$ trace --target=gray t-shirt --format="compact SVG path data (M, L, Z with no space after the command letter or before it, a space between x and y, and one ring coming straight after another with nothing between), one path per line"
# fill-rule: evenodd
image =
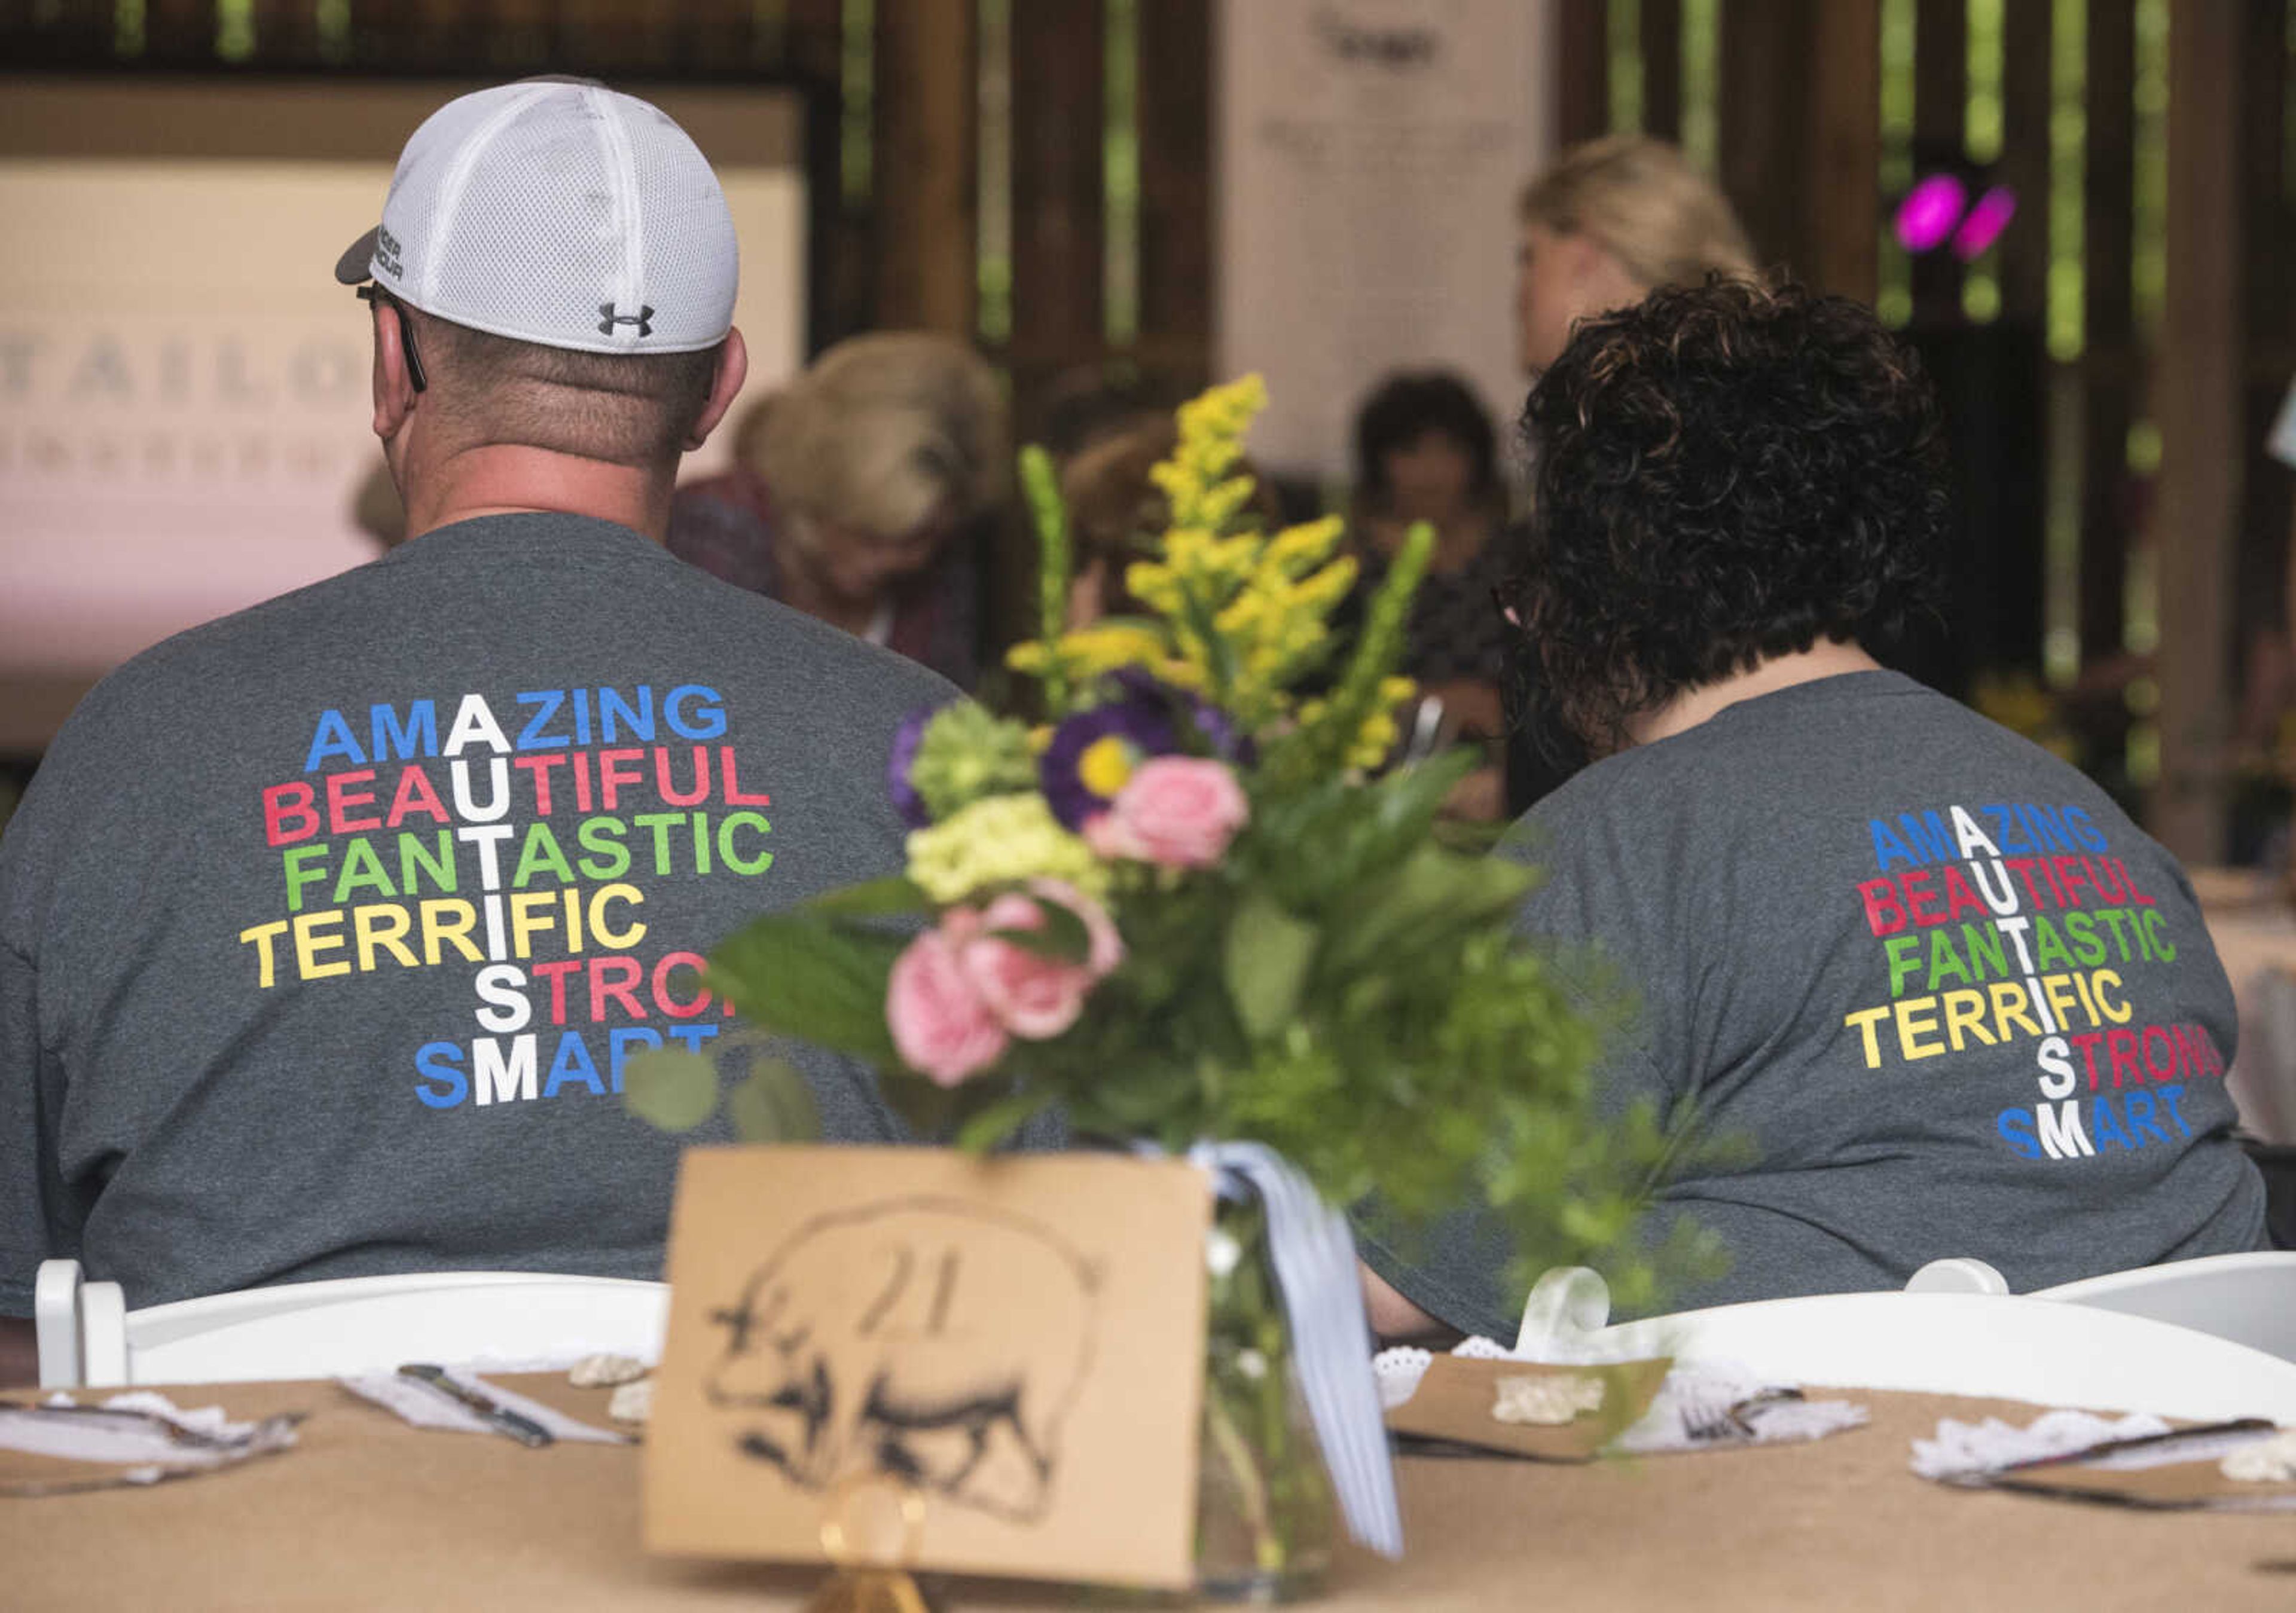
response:
M2034 746L1899 675L1877 671L1827 678L1731 706L1698 727L1598 763L1540 804L1510 843L1547 873L1521 921L1526 935L1598 949L1641 1004L1634 1029L1609 1052L1598 1079L1607 1102L1693 1103L1706 1133L1739 1145L1736 1159L1694 1166L1665 1190L1660 1222L1681 1209L1719 1234L1734 1263L1718 1282L1673 1297L1669 1309L1787 1295L1895 1288L1932 1257L1974 1255L1997 1265L2017 1292L2152 1262L2260 1248L2262 1183L2230 1136L2235 1115L2223 1079L2236 1033L2234 1000L2183 872L2089 780ZM1374 1241L1365 1256L1423 1309L1456 1326L1512 1341L1521 1296L1500 1292L1504 1249L1488 1225L1460 1218L1411 1265Z
M266 1282L458 1266L656 1277L679 1143L627 1114L618 1095L626 1060L654 1044L710 1049L731 1022L698 980L700 955L753 913L901 868L901 832L883 783L891 734L904 714L955 692L914 664L687 567L627 528L569 515L480 518L421 536L372 564L167 641L105 679L59 734L0 846L0 1314L29 1314L37 1261L72 1254L140 1306ZM893 1141L905 1134L863 1070L817 1058L807 1063L832 1138Z

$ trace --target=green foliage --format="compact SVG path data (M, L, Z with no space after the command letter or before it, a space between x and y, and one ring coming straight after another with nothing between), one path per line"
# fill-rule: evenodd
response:
M1631 1013L1628 997L1587 959L1536 948L1513 932L1536 872L1439 819L1445 798L1476 762L1468 752L1371 778L1391 740L1405 630L1432 537L1417 527L1380 588L1328 699L1295 700L1299 671L1334 654L1327 617L1356 575L1330 522L1262 538L1242 512L1250 481L1234 471L1259 389L1250 381L1216 390L1183 411L1180 450L1156 474L1175 513L1161 546L1126 575L1153 618L1064 633L1070 563L1066 522L1049 458L1026 454L1021 474L1043 549L1041 643L1014 651L1055 718L1103 700L1119 670L1163 684L1196 767L1227 756L1249 803L1244 825L1212 867L1157 867L1056 823L1039 790L1030 734L979 708L943 714L927 731L908 776L935 822L910 838L910 878L873 881L756 921L713 953L706 979L756 1025L864 1060L882 1071L885 1098L920 1135L985 1150L1055 1107L1076 1135L1148 1141L1177 1153L1202 1138L1258 1140L1289 1157L1332 1203L1371 1207L1402 1249L1437 1217L1470 1207L1488 1213L1512 1235L1523 1278L1549 1265L1599 1262L1621 1307L1644 1306L1671 1280L1712 1269L1711 1247L1684 1228L1647 1238L1638 1221L1666 1176L1692 1157L1690 1117L1602 1113L1593 1072ZM1125 945L1122 964L1095 981L1072 1027L1044 1041L1016 1034L993 1064L945 1085L902 1065L887 1022L887 978L916 924L962 906L972 918L943 933L964 945L996 897L1054 876L1105 907ZM762 1061L728 1096L729 1114L745 1135L796 1136L812 1125L810 1096L793 1069ZM716 1101L690 1067L644 1062L631 1105L664 1126L698 1125ZM1090 928L1059 901L1044 900L1040 927L999 927L996 938L1068 963L1089 959ZM1219 743L1189 702L1216 707Z
M719 1094L717 1070L711 1060L699 1053L677 1048L654 1048L633 1056L625 1067L624 1091L627 1108L660 1130L689 1132L706 1123L717 1110Z
M885 981L904 942L901 937L846 922L816 905L762 916L721 944L711 954L704 982L756 1024L883 1065L896 1061L884 1010Z
M818 1141L821 1129L817 1107L809 1086L795 1067L783 1059L769 1057L755 1060L748 1076L726 1093L727 1113L737 1140L745 1143L797 1143Z
M959 701L942 708L926 726L909 775L911 782L936 820L955 815L965 806L988 797L1031 790L1037 782L1037 766L1024 725L995 716L975 702Z

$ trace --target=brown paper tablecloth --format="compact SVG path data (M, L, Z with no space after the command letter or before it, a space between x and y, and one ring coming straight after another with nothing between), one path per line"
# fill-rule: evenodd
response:
M1910 1441L1944 1416L2030 1418L2034 1408L1947 1397L1870 1394L1874 1426L1816 1444L1570 1467L1504 1461L1409 1458L1399 1465L1410 1555L1394 1566L1351 1551L1324 1607L1332 1609L1652 1609L1671 1610L2022 1609L2296 1609L2296 1516L2150 1513L2011 1494L1947 1491L1906 1471ZM172 1392L178 1405L225 1404L236 1418L299 1408L313 1412L298 1449L216 1474L144 1489L0 1502L0 1606L14 1613L130 1609L484 1609L491 1613L796 1609L819 1573L645 1558L638 1550L638 1453L629 1448L567 1445L531 1453L503 1438L414 1430L328 1384L221 1385ZM957 1584L953 1608L1058 1608L1087 1598L1055 1588ZM547 1398L595 1418L603 1401L558 1382ZM540 1395L547 1380L517 1379L516 1388Z

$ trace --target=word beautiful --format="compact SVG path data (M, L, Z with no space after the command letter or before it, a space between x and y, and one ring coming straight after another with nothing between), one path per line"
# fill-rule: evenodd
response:
M705 936L661 946L646 914L649 888L711 878L762 876L773 864L767 793L745 788L719 692L701 684L673 686L657 700L653 686L528 692L498 704L474 692L443 706L430 699L373 706L358 720L331 708L316 716L299 777L261 790L263 844L276 856L283 912L240 932L258 989L407 971L469 969L477 1034L426 1040L413 1051L416 1098L432 1109L621 1089L627 1059L668 1038L698 1051L733 1011L699 984Z
M1892 1002L1849 1012L1843 1024L1858 1034L1868 1070L2030 1041L2041 1102L2001 1109L1994 1128L2005 1146L2029 1160L2088 1158L2193 1134L2179 1105L2191 1081L2224 1077L2226 1060L2202 1024L2142 1022L2143 977L2175 963L2179 951L2154 894L2147 892L2081 807L1994 804L1970 808L1956 805L1867 824L1879 876L1857 887L1869 932L1881 941Z

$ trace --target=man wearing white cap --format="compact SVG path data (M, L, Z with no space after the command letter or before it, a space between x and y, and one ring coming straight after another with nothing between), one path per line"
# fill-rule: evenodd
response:
M680 453L701 445L742 383L735 235L717 180L692 141L657 108L587 82L536 79L461 97L426 120L402 153L381 220L336 269L372 305L373 426L407 511L409 541L374 563L170 639L105 679L61 733L0 847L0 1318L29 1314L37 1262L73 1255L137 1306L260 1284L444 1266L657 1276L676 1146L622 1112L624 1067L647 1047L712 1048L730 1013L700 982L700 956L750 914L900 867L900 826L885 797L885 757L902 716L953 692L911 663L682 565L660 548ZM865 1073L824 1060L808 1068L828 1136L891 1140L901 1134Z

